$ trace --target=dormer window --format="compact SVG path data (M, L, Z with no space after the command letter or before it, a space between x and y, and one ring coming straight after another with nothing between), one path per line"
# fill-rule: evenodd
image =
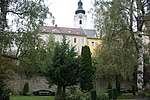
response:
M55 32L55 29L51 30L54 32Z
M70 29L68 32L69 33L71 33Z

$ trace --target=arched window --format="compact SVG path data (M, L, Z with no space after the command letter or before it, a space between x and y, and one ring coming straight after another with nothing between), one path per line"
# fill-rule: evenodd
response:
M82 24L82 20L79 20L79 24Z

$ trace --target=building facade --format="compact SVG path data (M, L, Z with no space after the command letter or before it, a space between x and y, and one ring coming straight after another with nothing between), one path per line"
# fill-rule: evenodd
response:
M97 46L100 44L101 44L101 40L99 36L98 35L95 30L91 29L86 29L86 21L87 15L86 17L85 12L82 7L83 3L79 0L78 4L78 8L75 12L74 21L75 28L61 27L56 26L58 25L52 26L45 26L41 27L41 38L45 41L49 41L51 35L52 36L53 36L54 41L57 42L62 42L63 36L64 34L66 37L67 41L68 41L70 46L76 46L75 51L81 53L82 46L88 45L90 48L92 54L94 54L95 51ZM22 92L22 89L26 81L27 82L29 83L30 91L31 92L33 91L46 89L49 90L49 86L48 85L46 80L45 77L39 76L35 76L31 78L33 79L26 79L25 75L23 74L17 74L13 76L13 80L9 80L7 83L9 84L9 87L13 92L20 93ZM55 91L56 87L52 87L50 90ZM17 47L15 47L14 50L17 50Z
M74 50L80 53L81 53L82 46L87 45L89 46L92 54L95 52L97 46L102 43L101 39L100 38L94 29L86 29L87 16L85 11L82 6L83 4L81 0L79 0L78 5L78 7L76 11L75 10L74 21L74 28L62 27L58 27L57 25L53 26L45 26L41 28L41 36L43 40L47 41L49 38L50 34L53 34L54 38L54 41L57 42L62 42L63 35L65 35L65 36L67 40L71 46L76 46Z

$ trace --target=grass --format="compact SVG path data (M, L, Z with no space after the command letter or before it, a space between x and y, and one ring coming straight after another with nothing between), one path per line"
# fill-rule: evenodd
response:
M12 96L11 95L10 100L54 100L54 97L50 96Z
M11 95L10 100L54 100L54 97L52 96L12 96ZM120 100L127 99L136 99L137 97L138 96L134 96L130 93L126 93L121 95L116 99Z
M136 96L135 96L130 93L125 93L116 98L119 99L136 99L138 97Z
M136 95L132 95L132 93L125 93L121 95L116 99L137 99L138 97L136 93ZM145 98L150 98L150 93L146 93L145 96Z

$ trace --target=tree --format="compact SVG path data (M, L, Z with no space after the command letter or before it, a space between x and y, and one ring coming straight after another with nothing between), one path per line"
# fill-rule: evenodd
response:
M136 60L137 64L137 82L138 92L139 96L142 96L144 94L143 79L143 67L144 62L143 61L144 47L143 38L145 38L145 36L149 37L149 32L145 32L149 30L149 27L144 26L149 22L150 19L149 15L149 1L147 0L131 0L121 1L117 0L107 1L99 0L95 0L95 12L96 18L94 19L98 19L102 21L101 22L102 23L96 24L96 27L100 27L101 31L105 34L106 38L106 41L107 45L108 45L115 41L118 41L119 44L123 44L119 47L124 50L124 46L128 46L129 48L128 49L127 55L135 55L131 58L133 58ZM98 11L100 11L102 17L98 16ZM126 63L132 63L132 61L127 60L128 62ZM134 48L132 48L130 46L130 45L131 43ZM119 37L122 36L124 35L123 39ZM100 21L95 20L95 22L100 22ZM116 45L116 43L114 46L115 49ZM137 51L133 53L132 54L133 51ZM122 58L126 57L128 56L124 56ZM111 40L112 41L107 41L107 40ZM113 63L110 64L114 64L114 61ZM120 50L119 48L118 52ZM110 49L112 48L107 48ZM118 58L121 56L117 57Z
M136 56L135 48L133 48L134 44L133 45L133 40L129 37L131 36L129 31L125 30L124 32L124 28L126 27L125 18L120 14L122 14L121 11L120 2L114 1L112 2L114 3L106 2L102 2L102 6L100 1L97 1L96 5L97 5L96 7L101 7L99 8L95 8L101 11L100 14L97 12L99 15L101 14L103 16L101 17L100 15L99 22L103 22L98 24L102 25L100 26L101 30L105 36L103 39L103 45L99 46L97 50L98 67L97 70L98 77L100 77L104 79L107 79L110 83L112 80L116 80L116 82L117 84L117 79L118 77L120 81L122 78L127 79L131 76L133 71L133 67L136 63L136 61L134 59ZM99 25L96 25L96 27L99 27ZM130 54L132 53L133 55ZM106 10L105 8L106 6ZM104 13L104 17L103 15ZM127 42L128 40L128 44ZM100 6L99 5L100 3ZM117 15L119 16L116 16ZM117 85L116 86L117 88Z
M134 69L134 65L137 64L136 60L134 59L135 57L135 52L132 42L129 46L127 45L123 45L123 41L121 44L119 40L118 41L114 40L111 40L107 41L107 44L104 45L97 48L97 52L96 55L98 64L96 72L96 79L103 80L107 81L109 85L110 84L113 82L117 83L116 84L116 88L119 94L120 88L120 82L123 81L127 80L128 82L130 81L131 83L132 76ZM131 47L132 51L129 50ZM106 42L105 39L104 38L104 42ZM133 55L130 54L132 53Z
M48 13L49 13L48 8L48 6L47 8L42 0L33 1L31 0L25 0L27 1L21 0L10 0L12 1L6 0L1 0L0 5L1 5L0 12L0 31L0 37L1 43L0 41L1 53L3 49L6 45L8 45L7 43L14 41L16 42L14 38L13 36L15 35L14 32L12 34L8 33L8 30L12 31L10 32L14 31L14 29L10 28L12 27L13 24L13 28L15 28L15 34L16 32L18 36L23 36L23 32L27 35L26 33L28 33L28 35L32 32L38 27L43 24L44 19L46 18ZM11 25L8 24L7 18L9 14L13 14L11 15L15 17L16 18L12 21ZM6 30L7 28L7 32ZM21 33L22 31L22 35ZM13 38L11 38L12 36ZM21 41L20 39L19 41Z
M57 89L56 98L58 100L62 100L63 97L61 96L65 96L65 90L67 86L71 86L77 84L79 81L79 61L75 51L74 50L75 47L69 47L69 45L70 44L66 43L66 39L64 36L63 39L62 43L59 44L58 42L54 48L54 54L52 58L52 64L48 66L47 67L47 72L46 70L45 75L49 83L57 85Z
M88 46L84 46L82 47L81 56L81 63L80 68L81 66L80 72L80 76L81 74L80 79L80 86L82 91L91 91L89 90L93 89L93 83L92 85L93 81L93 77L95 70L94 66L92 66L92 61L90 49Z
M55 44L55 42L53 40L53 36L49 35L49 41L45 41L40 38L39 39L38 37L39 41L34 43L34 45L30 46L29 45L27 49L26 47L26 50L19 51L21 52L19 56L20 59L19 66L21 69L21 71L20 72L25 74L26 76L26 78L30 79L32 76L38 74L36 75L43 74L44 72L46 67L44 66L47 66L51 64L52 62L52 58L54 50Z
M47 6L45 5L43 0L1 0L0 3L0 70L3 72L0 72L0 81L3 85L5 79L9 79L12 74L8 72L13 72L11 66L13 65L17 66L18 61L23 60L22 57L21 55L20 57L20 52L25 55L26 55L29 49L30 51L32 46L32 48L37 47L34 45L38 43L38 41L39 27L43 25L45 17L46 19L48 14L50 14L51 15ZM9 17L10 14L15 18L11 21L11 19ZM10 64L6 63L9 61L6 59L9 59ZM11 24L8 24L8 20L9 22L10 20Z

